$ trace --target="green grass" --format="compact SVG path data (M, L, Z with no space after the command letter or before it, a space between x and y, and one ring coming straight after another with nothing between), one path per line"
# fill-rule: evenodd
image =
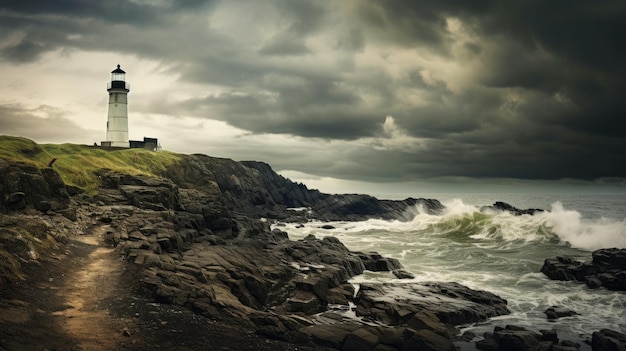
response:
M0 136L0 159L5 159L10 161L27 162L41 168L46 167L52 158L57 158L53 166L61 176L65 183L82 188L89 194L95 194L100 183L95 173L101 169L108 169L122 173L134 175L144 174L142 175L157 176L163 173L167 167L173 164L180 159L180 155L165 151L155 152L143 149L124 149L108 151L98 147L73 144L37 144L31 140L25 138L8 136Z
M37 144L32 140L20 137L15 137L3 135L0 135L0 159L12 161L24 162L39 165L46 166L51 157Z

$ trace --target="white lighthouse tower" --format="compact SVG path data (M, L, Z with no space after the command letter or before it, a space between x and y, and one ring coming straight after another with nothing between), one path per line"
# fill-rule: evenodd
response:
M108 115L107 124L106 143L113 147L129 147L128 122L127 96L129 92L129 84L125 82L125 73L118 64L116 69L111 72L111 81L106 88L109 93Z

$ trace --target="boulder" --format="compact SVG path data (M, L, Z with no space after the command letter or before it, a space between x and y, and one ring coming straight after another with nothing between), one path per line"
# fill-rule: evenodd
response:
M626 249L610 248L602 249L592 252L592 264L596 266L601 267L608 269L626 270Z
M509 313L506 300L486 291L477 291L456 283L385 283L381 284L362 284L355 300L357 306L356 313L360 316L390 325L406 325L419 312L426 312L430 315L436 316L439 322L450 325L456 325L481 321L488 318ZM422 324L436 324L436 321L425 323L422 318Z
M414 279L415 277L415 275L405 270L401 269L394 269L392 272L392 273L396 278L401 279Z
M365 269L376 272L385 271L392 271L401 269L402 267L401 263L395 258L384 257L378 253L372 252L367 253L357 252L365 267Z
M578 281L584 282L589 288L597 288L602 287L609 290L622 291L626 291L626 249L611 248L607 249L601 249L593 252L591 262L587 262L573 257L565 257L559 256L554 259L546 259L540 271L553 280Z
M565 317L573 316L579 314L574 311L560 306L553 306L551 307L550 307L544 312L549 320L552 320L560 318Z
M607 329L602 329L602 330L594 332L592 336L591 346L593 351L626 351L626 334L618 332L613 330Z

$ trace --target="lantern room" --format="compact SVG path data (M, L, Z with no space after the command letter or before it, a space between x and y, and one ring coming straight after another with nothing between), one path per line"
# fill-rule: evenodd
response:
M125 82L125 71L121 69L119 64L118 64L116 69L111 72L111 81L108 85L108 89L120 89L129 90L129 84Z

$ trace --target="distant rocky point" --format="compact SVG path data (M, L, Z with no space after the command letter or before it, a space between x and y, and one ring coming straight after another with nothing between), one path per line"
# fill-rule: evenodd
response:
M534 215L534 214L546 211L542 209L520 209L513 206L505 202L497 201L493 205L489 206L485 206L481 207L480 212L489 211L499 211L508 212L512 214L517 216L524 215Z

